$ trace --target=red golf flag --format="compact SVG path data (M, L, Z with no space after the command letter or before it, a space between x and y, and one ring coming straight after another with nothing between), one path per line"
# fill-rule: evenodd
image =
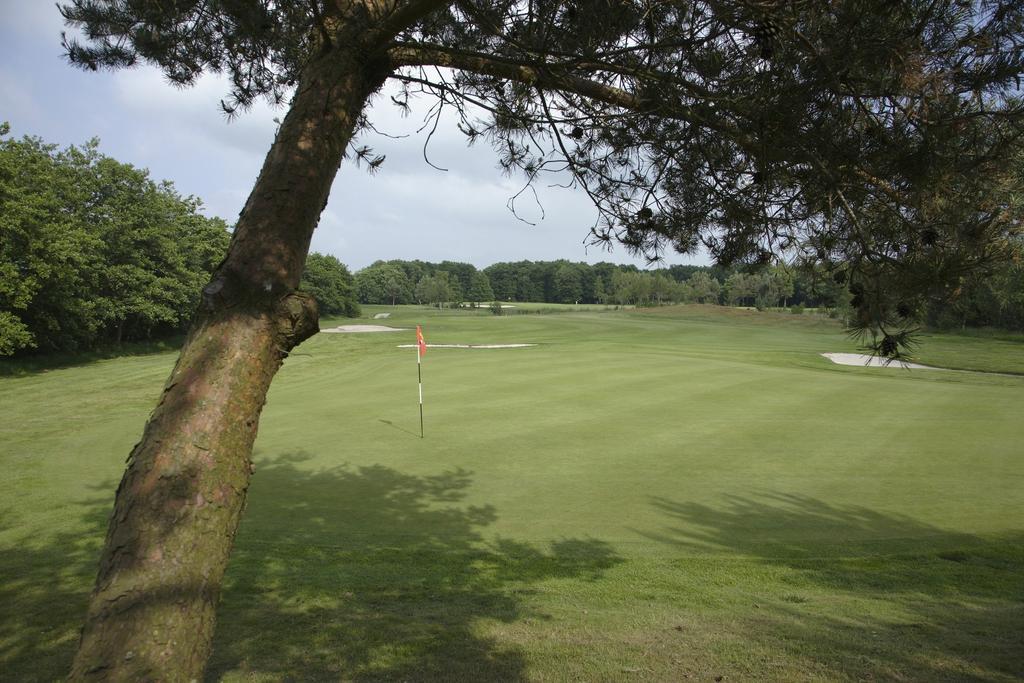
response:
M422 357L426 352L427 347L422 333L421 327L418 324L416 328L417 343L419 350L419 356Z

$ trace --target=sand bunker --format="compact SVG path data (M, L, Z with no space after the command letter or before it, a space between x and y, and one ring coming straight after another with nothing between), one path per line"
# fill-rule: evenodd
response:
M830 360L834 363L843 365L867 367L880 367L910 369L943 370L941 368L899 361L887 361L882 358L863 354L843 353L822 353L821 355Z
M378 325L363 325L357 324L355 325L342 325L334 328L324 329L320 332L329 333L363 333L386 332L409 331L409 328L396 328Z
M515 344L482 344L478 345L462 344L426 344L427 348L449 348L472 349L495 349L518 348L537 346L536 344L528 343L517 343ZM397 348L416 348L416 344L399 345Z

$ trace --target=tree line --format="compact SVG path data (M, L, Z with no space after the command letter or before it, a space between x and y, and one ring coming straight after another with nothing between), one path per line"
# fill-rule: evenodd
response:
M417 260L390 260L377 262L355 274L355 290L360 304L439 304L484 303L492 301L526 301L546 303L572 303L634 305L642 306L689 302L755 306L762 308L787 305L840 306L844 299L843 288L830 280L783 266L774 266L753 273L716 266L676 265L642 271L637 266L603 262L592 264L564 260L500 262L479 270L470 263L448 261L433 263Z
M352 275L334 258L338 286L352 295L345 305L326 310L337 313L365 304L420 304L441 305L480 304L496 301L517 301L649 306L679 303L701 303L754 307L762 310L775 307L824 308L838 315L848 315L855 295L844 281L823 270L777 265L752 269L677 264L643 271L636 266L604 262L592 264L564 260L501 262L479 269L470 263L449 261L434 263L417 260L380 260ZM987 327L1024 331L1024 244L1015 245L1016 258L998 264L986 277L963 278L957 290L928 302L913 314L923 323L936 328ZM314 255L310 264L329 257Z

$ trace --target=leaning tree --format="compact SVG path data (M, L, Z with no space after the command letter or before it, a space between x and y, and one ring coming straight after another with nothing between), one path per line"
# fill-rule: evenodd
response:
M929 297L954 295L961 278L999 260L1019 228L1014 216L1022 115L1020 95L1024 7L1014 0L298 0L72 0L60 8L76 35L64 38L69 61L88 70L125 68L144 62L156 65L176 84L188 85L205 72L225 73L231 84L222 106L232 115L261 97L288 108L235 229L229 251L205 288L188 338L119 486L72 679L195 679L201 676L210 648L218 592L249 483L251 450L269 383L291 349L317 331L316 303L296 290L313 232L342 159L381 163L356 137L372 129L366 105L388 80L397 84L393 104L406 108L413 97L428 97L435 126L453 112L464 135L493 143L502 166L534 183L550 174L588 193L597 209L592 235L655 258L668 248L687 254L703 248L721 263L763 264L779 258L807 263L850 289L858 328L871 333L877 352L898 356L917 312Z

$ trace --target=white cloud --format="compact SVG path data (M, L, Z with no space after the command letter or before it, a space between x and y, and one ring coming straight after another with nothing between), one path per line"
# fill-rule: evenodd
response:
M179 136L179 141L195 142L198 135L204 136L203 142L211 146L219 153L231 151L242 156L262 159L273 138L275 129L274 116L284 116L284 110L275 110L260 101L250 109L229 122L220 106L220 101L228 95L228 85L224 76L204 75L192 86L182 88L166 82L159 70L149 65L135 69L118 72L115 76L115 86L119 102L128 111L149 118L150 125L159 125L165 132Z

